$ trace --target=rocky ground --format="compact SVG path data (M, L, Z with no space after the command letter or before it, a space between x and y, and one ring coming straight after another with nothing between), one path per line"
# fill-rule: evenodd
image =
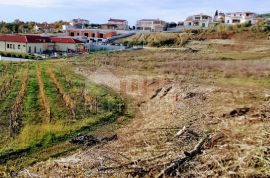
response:
M78 73L83 75L93 82L104 85L113 89L126 98L136 110L134 118L126 122L117 129L104 130L97 134L97 138L117 134L117 139L89 146L85 146L77 152L63 158L49 160L32 166L21 171L18 177L161 177L165 176L192 177L270 177L270 93L270 60L267 56L269 48L267 40L257 46L260 50L249 49L250 43L244 47L233 48L234 41L225 41L210 41L201 43L197 41L190 43L193 47L200 48L200 52L195 54L191 53L180 54L176 51L139 51L109 55L100 55L88 59L100 62L97 68L92 66L96 64L83 64L79 62L71 65ZM254 59L242 60L237 56L233 59L226 59L222 57L243 51L242 58L246 55L260 56ZM162 172L168 167L176 162L176 167L170 172ZM220 53L221 46L230 52ZM220 44L212 48L208 44Z

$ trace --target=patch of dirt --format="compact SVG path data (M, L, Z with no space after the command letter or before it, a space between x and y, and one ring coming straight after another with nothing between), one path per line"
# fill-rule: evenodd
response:
M247 68L260 68L265 61L260 62L226 61L205 61L204 68L196 67L196 64L185 65L187 61L177 61L182 68L186 67L189 71L184 75L180 75L177 70L173 75L162 74L148 75L139 74L129 74L130 69L124 69L124 64L118 64L114 66L101 67L94 71L84 66L76 67L76 71L86 77L91 81L111 88L123 95L128 95L137 105L133 108L137 111L135 117L118 130L114 130L119 139L85 148L72 155L59 159L51 160L37 164L20 172L19 177L134 177L156 177L166 167L185 158L188 160L175 170L172 176L185 177L260 177L269 176L270 144L270 117L269 88L254 85L250 86L225 84L215 81L220 72L213 76L205 68L221 68L225 71L243 72L235 64L245 64ZM201 149L194 156L192 151L206 135L211 135L206 144L199 145ZM161 68L167 65L160 64ZM214 67L212 62L216 63Z

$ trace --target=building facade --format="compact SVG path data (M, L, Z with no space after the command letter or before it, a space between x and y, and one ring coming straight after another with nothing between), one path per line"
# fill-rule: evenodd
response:
M256 23L256 19L257 15L255 13L251 12L235 12L231 13L226 13L225 18L225 24L230 25L237 24L241 24L246 23L252 25Z
M102 24L102 29L106 29L119 30L129 30L128 21L123 19L110 19L109 18L108 23L104 24Z
M91 41L95 42L98 41L102 41L110 38L117 35L117 32L115 31L109 30L91 29L69 29L67 30L66 31L66 35L72 37L86 37Z
M41 23L43 24L35 24L34 29L36 32L53 32L55 29L54 25L46 23Z
M141 19L143 20L138 20L136 24L136 30L142 31L155 32L161 32L165 30L166 26L166 22L162 20L156 19Z
M184 22L184 26L187 27L193 28L193 27L197 28L195 27L204 28L208 28L210 24L211 22L212 24L213 19L212 17L207 15L201 14L197 15L189 16Z
M215 12L217 13L215 13L213 21L216 23L225 23L225 13L217 11Z
M71 20L70 24L71 26L82 25L89 25L90 23L90 21L89 20L77 18L78 19L75 19Z
M87 49L85 49L85 44L78 40L70 38L52 37L46 37L34 35L2 35L4 36L0 36L0 51L4 52L19 53L40 54L44 54L54 52L80 52L87 51Z

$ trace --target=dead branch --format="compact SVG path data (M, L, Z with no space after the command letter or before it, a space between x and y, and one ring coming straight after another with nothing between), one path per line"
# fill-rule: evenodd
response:
M177 133L175 136L178 137L184 134L187 130L186 126L185 126L178 132Z
M167 151L166 153L153 157L145 159L139 159L128 163L122 164L118 166L112 167L102 167L97 170L101 171L116 170L118 170L124 168L130 168L130 166L132 166L140 164L147 162L149 162L163 157L167 155ZM139 168L137 167L133 168L135 167L131 168L134 169Z
M175 173L177 169L182 166L185 162L189 161L193 158L198 154L200 154L203 146L209 139L209 135L206 135L206 136L202 138L196 146L195 146L193 150L189 152L185 152L185 156L180 158L175 161L172 162L168 167L163 170L156 176L154 177L158 178L162 178L165 175L171 175Z
M154 99L156 96L157 98L157 96L162 90L162 88L160 88L156 90L154 94L150 97L150 100Z

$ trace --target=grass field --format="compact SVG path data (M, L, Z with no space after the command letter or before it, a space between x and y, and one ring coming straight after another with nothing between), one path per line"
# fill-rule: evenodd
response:
M2 62L0 65L1 76L0 81L0 163L0 178L6 172L11 172L27 165L56 156L75 149L77 146L71 145L65 142L75 136L76 134L95 129L100 125L111 122L124 112L124 102L117 96L103 87L85 81L83 77L76 74L68 69L64 63L47 62L17 63Z

